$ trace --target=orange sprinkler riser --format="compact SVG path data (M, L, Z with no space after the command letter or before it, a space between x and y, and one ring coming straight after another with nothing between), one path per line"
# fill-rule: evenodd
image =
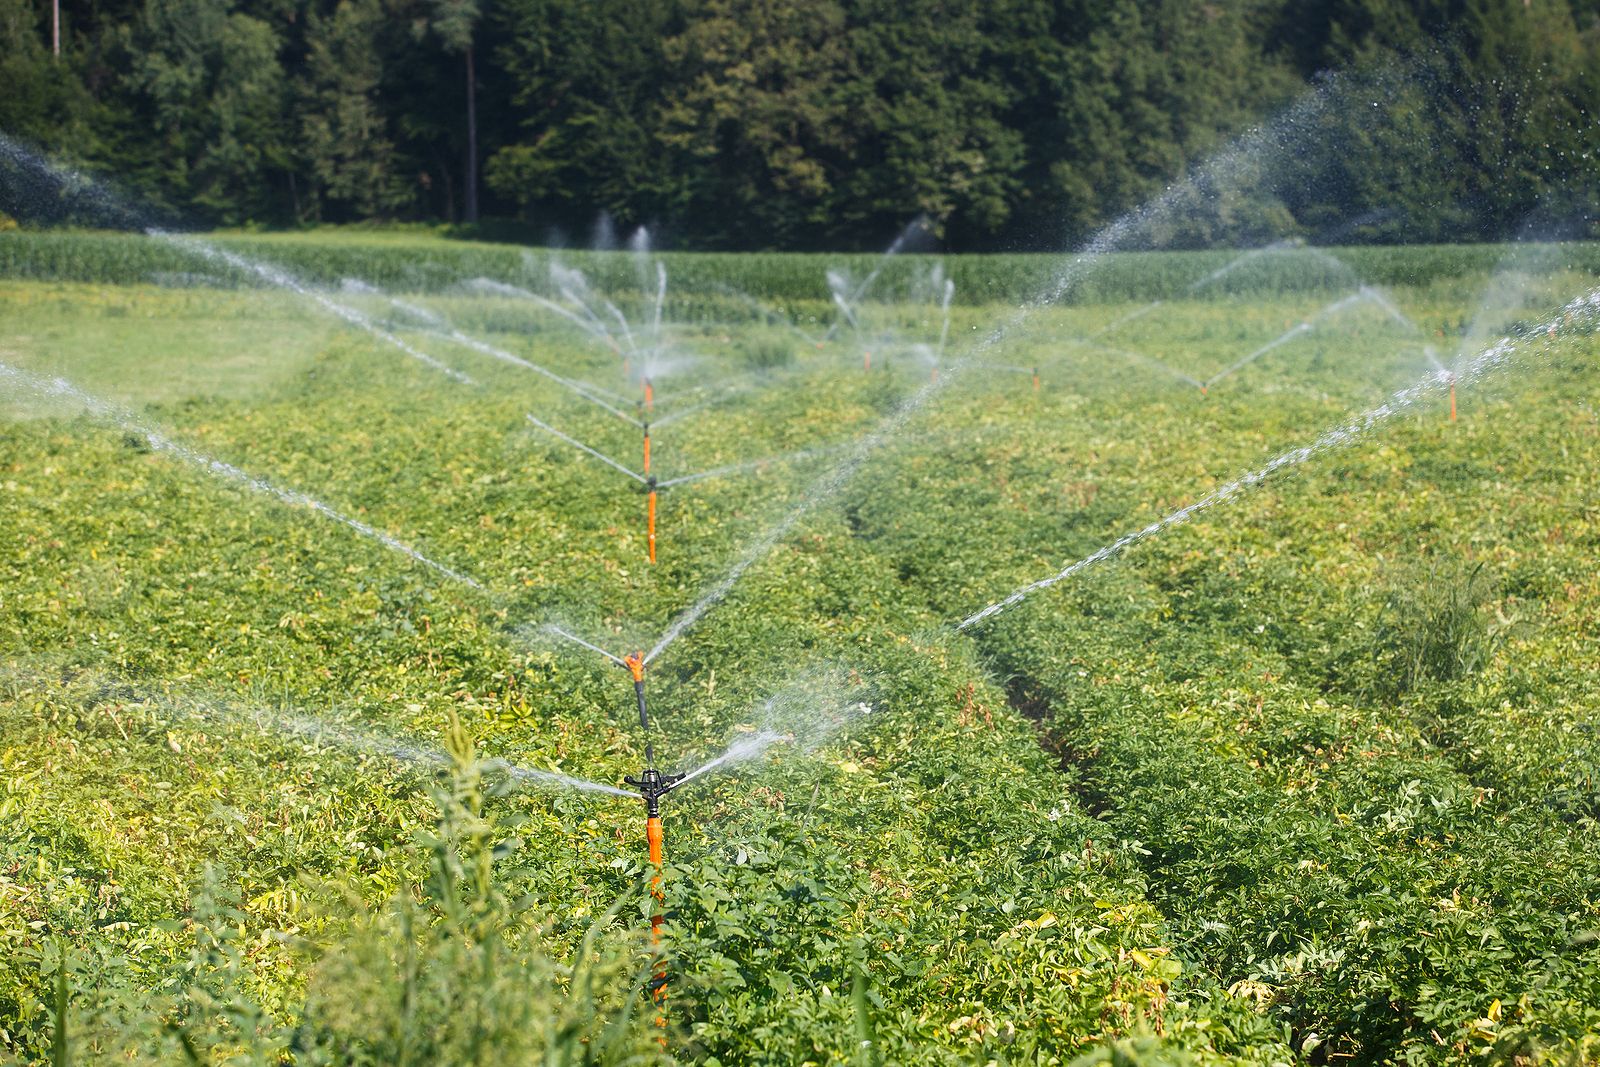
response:
M660 870L663 864L663 844L664 836L660 816L647 817L647 838L650 862L654 869L651 879L650 891L657 910L652 915L652 943L658 942L662 924L664 920L661 910L664 906L664 894L661 888Z
M653 868L650 889L655 909L651 918L651 946L658 956L651 986L651 997L657 1009L655 1024L662 1032L659 1039L662 1048L666 1046L666 1027L667 973L664 959L660 954L661 931L664 921L664 894L661 888L660 872L663 864L663 832L661 820L658 816L647 817L647 837L650 862Z
M643 473L647 475L650 473L651 465L651 438L648 426L644 426L643 439Z
M656 563L656 540L657 490L651 489L648 494L647 501L647 541L649 562Z
M1035 369L1032 376L1033 391L1038 392L1040 391L1040 376L1038 370Z
M653 941L658 940L661 926L664 920L660 910L664 907L664 895L661 888L660 870L663 863L663 830L660 816L647 817L647 838L650 862L654 869L650 884L650 891L657 910L651 917Z
M646 378L643 383L644 391L644 400L646 411L653 411L653 385L650 379Z
M863 352L864 370L871 372L871 355L870 351Z
M1457 421L1456 390L1455 380L1452 378L1450 384L1450 398L1449 419L1453 422Z

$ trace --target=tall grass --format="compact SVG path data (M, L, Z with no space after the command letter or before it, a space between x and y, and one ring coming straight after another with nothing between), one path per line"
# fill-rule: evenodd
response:
M652 1063L666 1058L643 1010L642 984L653 961L636 938L622 933L617 915L635 894L629 894L589 926L575 952L564 961L544 949L545 925L518 899L515 877L504 870L519 846L489 804L504 784L486 781L459 721L452 723L449 748L455 765L431 787L438 806L437 826L415 843L422 876L380 910L366 909L354 892L345 900L356 916L330 944L296 939L292 947L310 958L309 979L295 1003L270 1007L260 1001L252 974L261 963L259 947L241 942L249 915L225 871L209 866L189 917L193 939L187 959L165 989L136 1001L132 992L113 993L63 948L41 961L54 997L48 1013L50 1032L37 1043L54 1067L83 1063L299 1064L398 1067L523 1063L604 1065Z
M1469 677L1488 663L1509 630L1509 623L1494 612L1497 589L1481 564L1470 566L1454 562L1434 563L1425 569L1410 569L1395 579L1374 633L1374 647L1378 668L1374 686L1390 697L1410 692L1431 682L1450 683Z
M1080 303L1348 291L1357 277L1374 285L1417 284L1490 272L1506 255L1507 245L1482 245L1335 248L1330 258L1292 247L1259 255L1191 293L1190 286L1237 259L1233 250L1113 253L1103 257L1077 279L1062 299ZM371 237L332 242L305 238L228 236L214 238L237 252L284 266L313 281L331 285L350 275L397 291L435 290L479 275L518 285L543 286L553 258L584 270L598 289L613 294L638 292L637 264L631 253L534 250L515 246ZM172 245L135 234L18 231L0 234L0 277L119 284L161 281L228 286L254 284L250 279L214 264L202 264ZM832 267L862 278L881 263L883 269L869 295L874 298L903 297L936 257L906 254L886 261L864 254L707 253L664 252L673 293L706 295L734 288L776 303L829 300L823 272ZM960 304L1011 303L1038 298L1068 261L1067 257L1035 254L953 256L944 261ZM1573 270L1600 271L1600 242L1561 245L1554 259Z

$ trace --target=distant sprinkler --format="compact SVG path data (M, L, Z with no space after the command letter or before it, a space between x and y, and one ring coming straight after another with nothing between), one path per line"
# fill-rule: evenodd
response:
M864 371L871 372L872 355L870 351L864 349L863 354L863 359Z
M647 377L643 379L644 402L644 409L647 413L653 411L653 400L654 396L653 385L651 378Z
M655 905L651 919L651 942L657 953L657 963L649 984L649 991L657 1010L656 1025L665 1031L668 975L665 961L659 951L664 915L664 894L661 887L661 873L664 862L664 836L660 813L660 799L686 778L684 774L662 773L655 766L653 746L649 739L649 720L644 680L645 660L642 650L622 659L622 664L632 675L640 723L646 738L644 767L638 777L626 776L623 781L637 790L647 809L646 833L648 856L652 869L650 892ZM661 1040L665 1044L664 1031Z
M1457 421L1456 382L1455 374L1449 374L1449 419L1452 423Z
M1041 388L1041 381L1039 369L1035 367L1032 372L1032 386L1035 393L1039 392Z

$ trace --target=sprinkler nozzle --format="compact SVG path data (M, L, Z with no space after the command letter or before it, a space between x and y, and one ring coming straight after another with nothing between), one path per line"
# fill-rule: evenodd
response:
M638 790L647 807L649 817L659 816L659 799L685 779L685 773L663 773L653 767L646 767L638 778L624 776L624 782Z
M635 682L642 684L645 662L642 651L638 651L623 658L622 664L630 671Z

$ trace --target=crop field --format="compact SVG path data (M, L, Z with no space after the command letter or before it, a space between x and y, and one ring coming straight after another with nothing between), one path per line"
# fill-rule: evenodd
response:
M0 245L0 1061L112 1063L1600 1063L1600 380L1594 245L1113 254L1088 264L1042 257L561 254L425 240L7 233ZM662 800L666 861L650 864L636 776L649 743L661 771L695 773ZM648 732L622 656L647 653Z

